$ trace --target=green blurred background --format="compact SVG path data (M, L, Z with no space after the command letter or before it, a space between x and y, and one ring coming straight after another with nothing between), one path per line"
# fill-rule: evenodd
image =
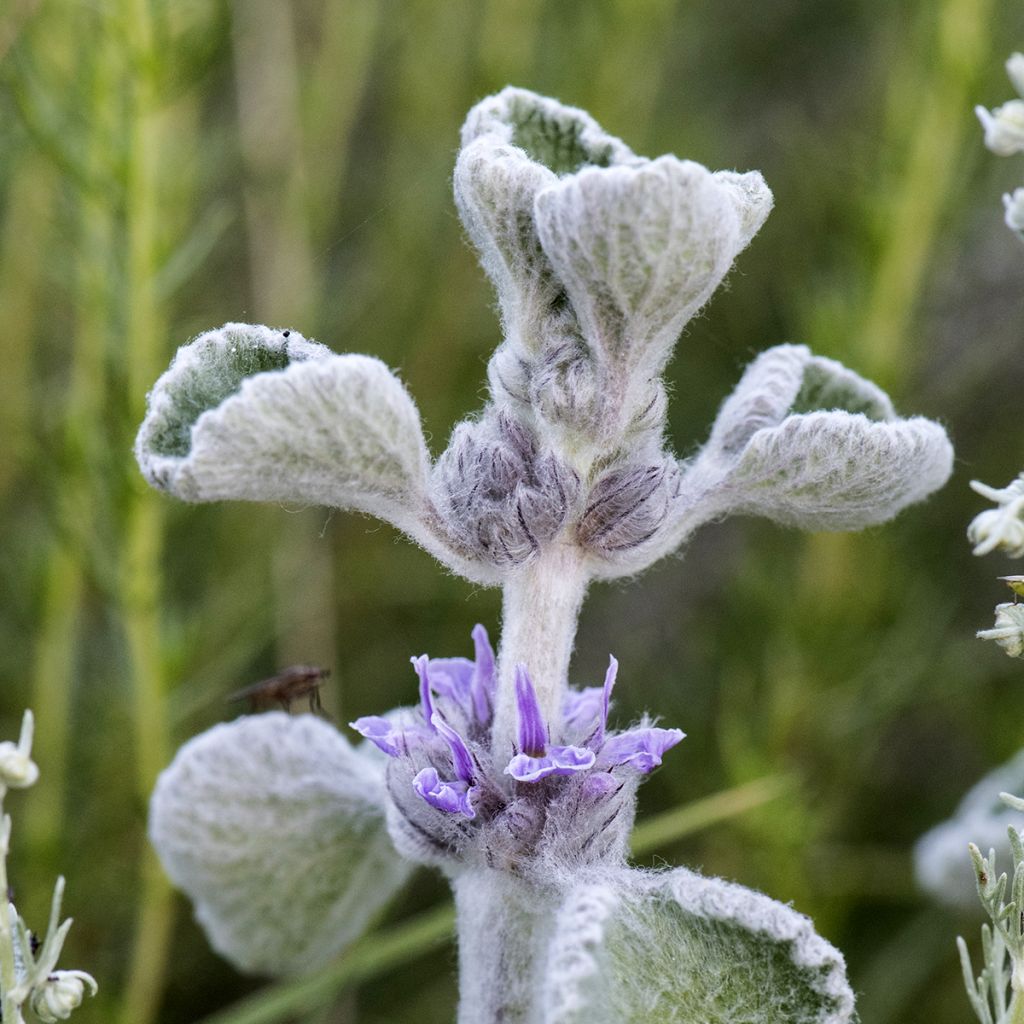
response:
M145 393L181 342L230 319L292 327L337 349L371 353L402 370L438 453L454 423L480 404L486 360L499 338L492 294L461 231L449 191L460 123L473 102L511 81L583 107L642 154L678 153L717 168L762 169L777 198L774 214L703 316L690 325L670 368L672 437L680 454L693 453L743 366L761 347L799 340L880 382L902 410L941 419L958 446L954 480L931 501L864 535L799 535L753 519L705 527L684 552L635 581L594 588L584 610L572 677L596 683L612 650L620 660L619 721L648 708L689 736L642 792L641 819L763 776L791 775L784 796L662 847L645 861L694 864L793 902L846 954L865 1024L952 1024L970 1019L952 941L960 930L975 944L980 917L956 917L916 891L909 854L916 836L950 813L967 787L1024 741L1024 667L972 638L1004 595L993 576L1020 570L1001 556L972 559L963 530L984 503L966 488L974 476L1001 486L1024 467L1023 247L1002 224L1000 193L1024 182L1024 163L986 152L971 107L1011 98L1001 63L1024 42L1024 9L1006 0L311 0L4 0L0 23L0 728L13 739L23 706L35 708L42 782L7 802L16 820L11 873L22 913L41 923L54 875L68 875L67 912L75 917L64 963L94 972L102 990L75 1021L184 1024L251 998L218 1021L433 1022L452 1020L454 949L443 942L356 986L327 985L297 1011L272 1009L278 991L239 976L216 957L146 850L146 794L180 742L231 713L222 695L297 660L333 667L328 706L339 722L411 699L410 654L466 654L476 620L497 632L499 596L443 575L427 556L370 520L308 508L179 505L144 488L130 452ZM393 924L446 898L440 879L423 871L388 916Z

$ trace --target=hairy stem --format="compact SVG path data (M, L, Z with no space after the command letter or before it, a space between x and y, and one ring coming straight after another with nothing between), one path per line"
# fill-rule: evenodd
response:
M544 894L503 872L476 868L453 880L459 942L459 978L460 994L457 1024L525 1024L536 1019L534 974L537 954L545 948L550 915Z
M502 634L499 655L499 683L492 741L494 752L509 752L514 742L517 724L514 678L516 664L525 664L535 687L541 709L550 727L557 729L561 714L561 701L567 687L567 674L577 626L578 615L589 579L576 548L556 545L536 561L525 566L514 579L505 584L503 592Z

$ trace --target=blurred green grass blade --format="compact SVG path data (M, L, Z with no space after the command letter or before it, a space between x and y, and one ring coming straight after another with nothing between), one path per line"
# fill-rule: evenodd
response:
M953 961L955 957L954 935L955 931L950 915L941 908L930 907L916 915L903 927L897 930L890 940L881 944L859 979L860 996L858 1004L863 1020L878 1024L894 1024L905 1019L913 1004L914 996L925 987L943 960Z
M634 830L631 843L634 856L642 856L669 845L684 837L758 807L778 797L794 785L795 779L788 775L775 775L761 778L659 814L639 824Z
M310 977L276 984L233 1007L204 1019L200 1024L272 1024L299 1013L311 1012L333 997L344 987L380 975L389 969L414 959L451 941L454 925L454 908L448 903L401 924L375 934L359 942L338 962Z
M942 218L956 198L956 177L963 165L965 144L981 152L979 129L970 112L974 103L973 88L990 53L992 0L945 0L937 9L935 46L919 52L926 69L919 88L907 96L903 71L895 69L892 89L897 90L896 103L914 103L913 127L898 188L885 195L885 223L888 228L877 263L859 343L867 375L891 391L911 368L909 330L935 249Z
M214 205L199 217L194 230L173 252L156 273L154 287L158 300L165 303L185 284L206 265L208 258L235 219L235 212L225 201Z
M0 377L0 433L9 446L0 462L0 495L4 495L11 483L36 453L37 443L30 425L34 382L31 377L31 344L40 307L45 298L45 259L50 242L51 207L55 200L55 176L47 162L37 154L29 152L16 156L6 196L6 206L0 238L0 307L4 312L4 329L0 334L0 364L5 369ZM25 239L34 239L34 245L25 246Z
M346 986L360 983L417 958L443 945L453 937L454 908L446 903L410 920L370 935L356 943L346 955L325 969L307 978L277 983L226 1010L204 1019L200 1024L275 1024L290 1016L316 1010ZM646 854L705 828L762 805L780 795L793 784L792 776L778 775L755 780L656 816L639 826L634 833L633 852L637 855Z

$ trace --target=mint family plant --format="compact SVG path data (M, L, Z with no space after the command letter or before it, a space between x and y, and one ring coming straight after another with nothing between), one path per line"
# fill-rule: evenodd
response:
M189 895L215 947L244 970L276 974L314 969L355 939L419 863L438 867L451 881L457 907L461 1024L657 1021L839 1023L855 1019L842 956L795 910L745 888L687 870L643 871L625 861L639 783L684 736L647 719L621 730L610 723L618 665L612 657L603 684L575 690L568 682L577 618L590 582L635 575L681 546L701 524L737 512L807 529L850 530L882 522L945 483L951 470L951 447L941 426L921 418L900 419L880 388L800 345L780 345L759 355L721 407L705 446L683 462L666 449L666 390L661 376L682 329L706 302L768 215L773 197L759 173L715 172L672 156L640 158L580 110L510 87L474 106L465 124L454 177L457 209L498 295L505 338L488 363L489 398L480 413L458 425L444 454L432 461L412 398L391 370L369 355L337 355L293 331L230 323L185 345L153 389L135 452L151 484L189 502L234 499L313 503L371 514L396 526L456 574L504 592L498 654L481 625L473 630L474 657L414 658L409 689L417 704L353 722L359 746L318 718L268 713L217 726L186 744L156 785L150 836L171 878Z

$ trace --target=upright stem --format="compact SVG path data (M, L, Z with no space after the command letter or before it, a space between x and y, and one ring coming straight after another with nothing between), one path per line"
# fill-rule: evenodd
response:
M127 45L131 71L128 114L125 189L127 345L125 355L134 422L141 422L145 393L159 373L166 327L155 283L158 254L159 173L161 166L156 30L150 0L121 0L118 12ZM160 625L161 557L163 538L163 511L155 493L136 479L127 496L120 594L132 688L137 790L140 802L147 802L157 775L170 758L165 692L165 667ZM142 858L135 934L119 1017L122 1024L147 1024L156 1019L169 957L174 908L169 882L153 865L150 851Z
M578 615L589 579L577 549L569 545L554 545L536 561L525 566L516 577L504 586L502 633L499 655L499 683L492 741L494 752L509 751L516 735L517 717L514 684L515 665L525 664L535 687L541 709L549 726L557 728L561 715L561 701L567 687L567 673L576 631Z
M460 994L457 1024L529 1024L536 1019L535 1004L536 997L535 968L538 955L544 955L551 918L549 902L541 891L506 873L488 869L473 869L453 879L459 941L459 976Z

